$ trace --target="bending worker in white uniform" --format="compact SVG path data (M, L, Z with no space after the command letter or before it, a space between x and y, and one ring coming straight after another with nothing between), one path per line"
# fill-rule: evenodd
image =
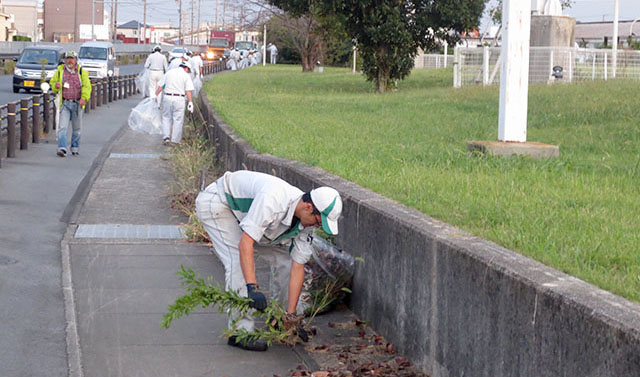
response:
M313 227L320 227L329 234L338 234L337 221L342 211L342 201L338 191L329 187L320 187L306 193L275 176L257 172L244 170L233 172L227 172L198 195L196 202L197 216L212 240L215 252L225 267L225 288L252 299L251 307L257 310L265 310L268 301L257 285L254 258L254 246L256 242L275 244L290 239L290 247L277 251L292 260L289 265L284 266L285 272L289 274L287 315L295 315L304 279L304 265L312 256ZM230 345L253 351L266 351L267 343L261 340L241 343L233 336L227 341ZM229 315L229 327L235 320L238 328L253 332L254 321L251 315L240 318L238 313L231 311ZM275 299L285 292L271 292ZM304 339L303 330L299 329L297 334Z
M156 98L156 90L159 82L162 78L167 70L167 61L165 56L161 52L161 46L155 46L154 51L146 60L145 64L145 68L149 70L149 96L152 98Z
M185 108L185 95L188 102L187 110L193 114L192 92L194 88L189 72L191 67L186 63L181 63L178 69L169 70L159 82L159 86L155 93L157 97L163 91L162 108L162 120L163 144L168 145L170 142L177 143L181 142Z

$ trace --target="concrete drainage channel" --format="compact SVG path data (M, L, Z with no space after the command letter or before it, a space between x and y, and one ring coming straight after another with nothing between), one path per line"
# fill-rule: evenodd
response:
M324 185L333 186L343 195L344 205L338 245L366 261L355 272L351 309L432 377L449 376L596 376L601 377L640 376L640 306L490 242L480 239L317 168L269 155L261 155L217 115L205 93L201 92L198 99L207 125L204 133L216 147L216 159L228 170L250 169L276 175L304 190Z

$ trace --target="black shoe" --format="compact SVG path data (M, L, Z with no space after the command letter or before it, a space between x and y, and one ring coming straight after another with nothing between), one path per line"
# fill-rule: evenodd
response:
M236 341L236 336L231 336L228 340L228 345L240 348L245 350L252 351L257 351L262 352L267 350L268 348L266 341L260 339L253 341L248 341L245 343Z
M165 146L170 144L170 139L168 138L164 138L163 141L163 145L165 145Z
M73 152L72 150L72 155L74 156L78 156L79 154L79 152Z

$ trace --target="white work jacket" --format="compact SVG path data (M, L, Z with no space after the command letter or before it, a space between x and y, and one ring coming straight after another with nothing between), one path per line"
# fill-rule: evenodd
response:
M185 95L187 91L193 91L194 89L193 83L189 74L185 72L183 68L169 70L160 81L159 84L162 87L165 94L172 94Z
M209 187L214 189L220 194L224 192L223 200L229 207L239 222L239 227L256 242L273 244L282 242L284 240L291 239L289 250L292 259L298 263L303 264L309 260L312 254L313 227L303 227L294 215L295 209L303 194L301 190L274 176L262 173L243 170L234 172L227 172Z
M145 68L154 71L158 71L167 72L167 61L164 55L159 52L155 52L147 57L145 64Z

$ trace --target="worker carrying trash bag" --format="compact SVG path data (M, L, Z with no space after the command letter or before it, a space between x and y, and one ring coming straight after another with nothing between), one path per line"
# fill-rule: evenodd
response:
M289 287L283 287L285 292L270 292L275 300L282 294L288 294L287 316L295 316L298 303L304 280L304 265L312 256L313 229L319 227L329 234L338 234L337 221L342 211L342 201L338 191L329 187L320 187L306 193L281 179L271 175L252 171L243 170L234 172L227 172L198 195L196 199L196 214L212 241L215 252L225 267L225 289L236 291L252 300L250 306L258 311L267 308L267 298L260 289L256 278L254 258L254 246L255 242L279 243L285 240L290 240L288 248L268 248L291 258L290 264L280 264L280 271L272 271L275 276L286 272L289 276ZM243 317L234 311L229 311L229 325L252 332L255 326L253 317L249 314ZM252 351L265 351L268 347L264 340L241 342L232 336L228 341L229 345ZM304 340L307 336L303 329L298 329L298 336Z
M162 78L167 70L168 66L166 58L161 52L162 50L160 46L156 45L154 48L154 52L147 57L144 67L148 70L148 78L149 82L148 86L149 90L149 97L156 98L156 90L159 82ZM146 96L146 93L143 95Z
M185 96L188 102L187 110L192 113L194 109L192 99L192 93L194 89L193 83L190 76L190 66L184 62L176 69L169 70L159 82L159 86L156 91L156 96L163 92L162 107L162 116L163 144L167 145L171 143L180 143L182 137L182 133L185 111Z

